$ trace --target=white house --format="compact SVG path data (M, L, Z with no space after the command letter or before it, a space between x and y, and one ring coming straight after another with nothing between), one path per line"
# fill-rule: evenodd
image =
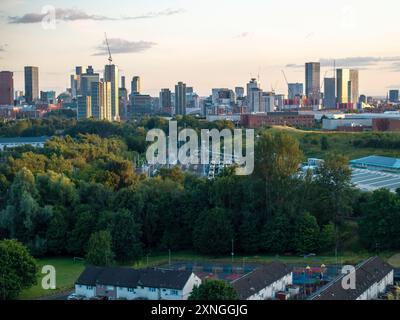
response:
M342 281L345 274L339 276L332 282L322 288L309 298L311 300L372 300L378 298L379 294L384 293L386 289L389 285L393 285L394 281L394 268L378 257L372 257L363 262L355 267L355 289L345 289L342 285Z
M274 299L277 292L285 291L287 286L293 284L293 275L291 269L285 264L278 262L273 262L246 275L232 282L232 285L238 294L241 300L265 300Z
M148 269L136 270L131 268L115 267L102 268L98 267L87 267L75 283L75 294L89 298L97 296L106 297L113 299L124 299L133 300L137 299L152 300L187 300L194 287L201 285L201 279L191 272L159 269Z

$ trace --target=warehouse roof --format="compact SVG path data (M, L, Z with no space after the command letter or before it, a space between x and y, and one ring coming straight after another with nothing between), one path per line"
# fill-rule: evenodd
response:
M385 168L392 169L400 169L400 159L396 158L387 157L372 155L374 156L370 156L350 161L350 164L355 165L369 166Z

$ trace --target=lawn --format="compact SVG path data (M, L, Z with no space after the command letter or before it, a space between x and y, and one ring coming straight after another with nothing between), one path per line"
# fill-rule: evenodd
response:
M328 153L343 154L350 158L351 160L371 155L379 155L400 158L400 149L386 148L376 148L354 147L353 141L357 140L361 140L373 138L387 139L388 138L400 141L400 134L395 132L389 133L374 133L370 132L358 133L334 132L316 131L309 131L299 130L287 127L283 127L275 127L266 130L273 132L284 132L296 138L300 142L300 146L304 153L305 157L311 157L324 158ZM321 137L326 137L328 142L329 147L326 151L321 149Z
M238 255L234 257L234 263L242 264L244 260L247 263L267 263L278 260L290 264L326 264L326 265L339 263L340 264L356 264L374 255L373 253L364 252L356 253L346 252L339 255L336 261L336 257L332 255L325 255L305 258L301 256L285 256L259 255L255 256L249 255L244 256L242 255ZM171 252L171 262L182 261L224 263L228 264L232 262L231 256L222 257L218 257L203 256L188 252L189 253L181 252L177 253ZM169 257L168 253L157 253L144 258L134 265L135 268L142 268L159 266L168 264L169 261ZM386 260L393 255L393 252L379 254L385 260Z
M34 286L29 289L23 291L18 299L28 300L51 295L59 293L73 288L74 283L84 269L84 263L78 261L74 262L73 258L49 258L45 259L38 259L39 269L39 273L41 272L42 266L47 265L51 265L55 267L56 271L56 290L44 290L41 285L41 274L39 274L38 283Z

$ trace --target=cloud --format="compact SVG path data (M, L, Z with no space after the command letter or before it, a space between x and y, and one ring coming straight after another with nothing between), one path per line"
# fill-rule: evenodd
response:
M349 57L336 59L332 58L326 59L327 58L320 59L321 67L332 67L335 60L335 62L337 67L346 68L352 68L367 69L371 67L378 66L378 65L390 63L391 67L396 68L394 67L400 68L400 56L381 57L365 56L363 57ZM285 66L288 68L304 68L304 64L289 64Z
M248 32L244 32L240 34L235 36L234 38L238 39L243 38L245 38L249 36L251 34Z
M55 10L56 20L61 21L67 21L90 20L100 21L109 20L114 20L116 19L104 16L96 15L92 15L88 14L83 11L75 9L63 9L59 8ZM14 24L24 24L39 23L43 21L43 19L50 13L29 13L22 16L9 16L9 23Z
M75 9L65 9L59 8L55 10L56 21L60 21L69 22L82 20L103 21L113 21L132 20L147 19L160 17L165 16L169 16L177 14L184 12L184 9L166 9L162 11L154 12L150 12L146 14L137 16L133 16L121 17L116 18L107 16L89 14L81 10ZM10 24L24 24L41 23L45 17L49 16L49 13L28 13L21 16L9 16L8 18Z
M7 48L8 44L0 44L0 52L5 52L6 50L6 46Z
M186 11L183 9L169 9L171 8L156 12L149 12L145 14L137 16L132 16L122 17L121 20L131 20L150 19L165 16L170 16L183 13Z
M117 38L112 38L108 40L110 48L112 54L135 53L142 52L152 48L153 46L157 45L156 43L147 41L128 41L123 39ZM108 55L108 49L105 41L95 49L98 51L92 55L99 56Z

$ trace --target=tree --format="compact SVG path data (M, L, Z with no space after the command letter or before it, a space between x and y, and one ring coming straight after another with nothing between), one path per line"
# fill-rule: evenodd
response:
M285 133L280 133L273 134L265 132L261 135L256 145L255 152L255 176L259 177L265 181L265 210L267 217L271 217L276 210L284 211L291 203L292 196L291 189L291 181L294 175L297 171L302 160L303 155L300 149L299 143L296 139Z
M228 253L231 249L231 244L233 237L233 231L229 215L228 215L227 211L221 208L215 208L213 209L204 211L196 221L196 226L194 230L193 241L194 239L194 247L200 252L204 254L212 254L219 255Z
M140 240L141 233L140 229L140 225L136 223L135 219L133 214L127 210L120 210L113 216L110 229L112 238L113 247L116 257L117 261L128 262L133 262L139 259L142 255L142 244Z
M329 144L328 140L326 136L323 136L321 139L321 150L324 151L328 150L329 148Z
M100 231L93 233L90 237L86 257L86 262L91 265L98 266L108 266L114 264L114 254L112 250L112 239L111 235L109 231Z
M239 298L237 293L233 287L228 283L224 281L218 280L207 280L199 286L195 286L188 300L238 300Z
M363 244L370 250L389 250L391 249L396 250L400 248L400 197L386 189L382 189L373 192L368 202L363 205L363 214L360 220L360 237Z
M313 216L308 213L306 213L295 217L294 234L293 236L294 240L294 248L297 252L302 253L308 253L315 252L318 248L319 231L319 227L317 222L314 216Z
M321 229L319 240L319 247L321 252L327 252L332 251L335 245L335 228L333 223L329 223L329 224L323 226Z
M36 283L37 279L37 265L35 259L31 256L26 248L20 243L15 240L2 240L0 243L0 300L7 300L16 299L22 290L30 287Z

